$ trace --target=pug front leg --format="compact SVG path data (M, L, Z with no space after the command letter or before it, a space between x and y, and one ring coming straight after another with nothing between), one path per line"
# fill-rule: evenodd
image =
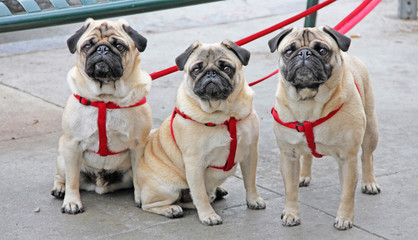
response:
M204 224L210 226L215 225L222 224L222 218L218 215L216 213L210 204L206 190L205 182L204 180L205 168L200 165L200 161L196 161L196 158L192 158L184 157L187 183L188 183L193 201L198 213L200 221Z
M51 190L51 195L57 198L59 198L63 199L65 195L65 164L63 158L61 154L59 154L59 155L56 162L56 174L54 180L54 186L52 192Z
M248 208L253 209L265 209L266 205L264 199L260 197L257 191L256 186L256 173L258 158L258 148L257 143L251 146L251 151L248 158L244 161L240 163L241 171L243 176L244 184L246 191L246 199Z
M143 156L145 143L140 143L142 144L137 144L134 149L131 150L131 162L133 174L133 179L132 179L134 187L134 197L135 203L137 206L141 206L141 198L140 194L141 190L140 187L138 174L139 172L138 168L139 162Z
M80 194L79 190L80 180L80 175L82 154L82 150L80 149L79 142L76 141L67 137L63 136L60 141L60 153L64 157L66 175L65 173L65 195L63 203L61 210L62 213L66 213L75 214L83 212L83 206L81 202Z
M342 191L340 204L335 221L334 226L336 228L339 230L347 230L353 226L354 212L354 205L355 191L357 183L357 155L353 153L353 155L345 159L339 159L339 174L341 187Z
M299 172L300 168L300 163L299 161L300 155L296 153L294 149L285 150L280 148L280 167L281 173L283 177L285 188L285 205L284 210L281 217L282 219L282 224L285 226L295 226L301 223L300 217L300 213L298 201Z
M301 163L299 182L299 187L305 187L309 186L311 179L311 172L313 156L310 154L303 154L301 159L302 165Z
M374 111L366 112L367 116L366 132L365 133L361 147L362 147L362 153L361 157L362 163L362 187L361 189L363 193L370 194L374 195L380 193L381 190L376 180L374 172L373 161L373 153L377 146L378 140L378 132L377 121L376 116Z

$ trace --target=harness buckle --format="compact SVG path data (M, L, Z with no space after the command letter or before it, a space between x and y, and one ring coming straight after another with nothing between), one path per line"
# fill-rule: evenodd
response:
M304 125L303 123L298 123L300 124L296 124L295 129L299 132L305 132ZM299 127L304 127L300 130L299 131Z
M90 100L86 100L86 98L80 97L79 100L80 103L84 105L88 106L92 103L91 102Z

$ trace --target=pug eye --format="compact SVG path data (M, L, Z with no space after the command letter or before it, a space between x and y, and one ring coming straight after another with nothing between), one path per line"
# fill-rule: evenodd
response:
M90 44L86 44L85 46L84 44L83 51L85 51L86 53L91 49L92 45Z
M288 58L292 55L293 51L294 50L288 50L285 52L285 56Z
M223 69L224 72L228 74L231 72L231 68L229 66L225 66Z
M126 49L125 48L123 45L119 44L117 44L116 47L118 51L122 52Z
M200 69L199 68L195 68L192 70L192 75L193 73L196 77L200 72Z
M325 56L328 52L328 50L324 48L321 48L319 51L320 55Z

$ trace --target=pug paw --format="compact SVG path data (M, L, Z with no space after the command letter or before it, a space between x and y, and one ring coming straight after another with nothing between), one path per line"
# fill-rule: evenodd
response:
M343 217L338 217L335 219L334 226L335 228L339 230L347 230L353 227L353 221L351 219L347 219Z
M308 187L310 183L311 179L310 177L300 177L299 180L299 187Z
M361 189L362 193L373 195L378 194L382 191L381 190L379 186L376 182L372 183L363 183Z
M81 202L67 202L62 205L61 212L63 213L76 214L84 212L83 206L82 206Z
M63 199L65 195L65 190L64 188L56 189L55 188L51 191L51 195L57 198Z
M172 205L168 207L167 208L164 213L165 216L171 218L178 218L183 217L183 210L180 206L176 205Z
M283 212L281 216L282 222L283 227L284 226L296 226L301 224L301 221L299 217L294 214L284 211Z
M224 198L227 194L228 196L228 191L225 189L221 187L217 187L216 190L216 194L215 192L216 198L215 200L218 200Z
M247 204L248 208L256 210L263 209L267 208L266 207L266 204L264 200L262 199L264 198L258 197L254 200L250 200L252 201L247 200Z
M65 185L63 183L59 182L55 182L54 185L54 187L52 191L51 190L51 195L57 198L59 198L63 199L65 195Z
M214 202L214 201L223 199L228 193L225 189L221 187L217 187L216 189L209 193L208 194L208 198L210 203Z
M204 224L209 226L218 225L222 224L222 218L218 215L215 213L213 213L206 216L200 218L201 222Z

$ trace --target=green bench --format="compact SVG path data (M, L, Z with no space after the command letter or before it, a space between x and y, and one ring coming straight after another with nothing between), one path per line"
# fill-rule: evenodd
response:
M35 0L0 0L0 33L50 26L79 22L83 21L89 17L97 19L115 17L125 15L135 14L166 9L211 2L219 1L221 0L97 0L79 0L79 5L71 5L65 0L49 0L50 4L52 8L42 10ZM19 2L25 12L21 13L12 13L6 5L12 1Z

